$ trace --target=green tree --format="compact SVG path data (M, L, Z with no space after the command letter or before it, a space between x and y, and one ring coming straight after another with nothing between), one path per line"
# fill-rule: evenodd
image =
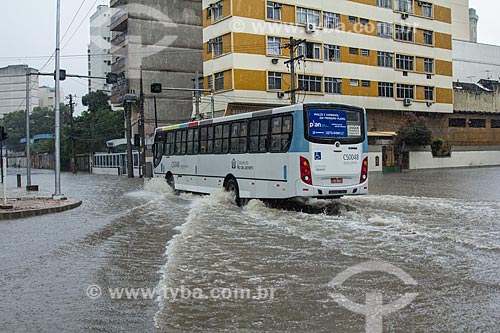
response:
M422 146L431 144L432 140L432 132L427 126L425 118L416 116L414 113L410 113L405 116L404 122L397 132L396 140L398 144L402 144L408 146Z
M3 119L2 124L8 133L9 137L6 141L8 149L16 151L25 151L25 144L20 142L21 139L26 137L26 126L25 111L21 111L13 112L5 115ZM54 110L46 108L35 107L30 115L30 138L32 138L38 134L54 134L54 118L55 114ZM61 129L65 126L69 118L69 108L65 105L61 104ZM37 151L43 153L50 152L50 149L46 151ZM48 145L42 145L39 147L44 147Z
M101 91L96 91L98 92L92 92L87 95L82 97L82 103L83 105L88 107L88 111L91 113L95 113L100 110L104 109L108 109L111 110L111 108L108 102L109 100L109 96L105 93Z
M102 92L92 92L82 98L82 103L86 106L88 106L88 110L83 112L80 116L75 118L75 127L74 136L77 141L77 153L90 153L107 150L106 141L124 137L124 112L121 110L117 111L113 111L108 104L109 96Z
M8 137L5 143L9 150L19 151L23 151L25 145L20 143L20 140L26 136L26 127L25 110L13 112L11 113L5 114L2 120L2 126L4 126L5 130L8 134Z

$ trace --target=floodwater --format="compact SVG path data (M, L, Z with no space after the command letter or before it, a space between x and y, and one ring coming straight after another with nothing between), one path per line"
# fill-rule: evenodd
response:
M499 332L500 322L500 168L486 168L413 172L389 175L371 174L371 195L362 197L346 198L333 202L314 200L282 208L256 200L241 208L235 207L226 193L203 196L173 194L162 179L149 181L103 176L62 174L63 194L83 200L83 206L70 212L34 218L0 222L0 331L124 331L205 332L209 331L284 332L365 332L366 315L347 310L330 293L339 293L359 304L366 304L369 293L380 292L384 304L392 303L409 293L418 294L408 306L391 310L382 317L384 332ZM336 286L329 283L339 274L358 264L365 268L369 261L382 271L359 272ZM52 190L53 175L46 171L35 171L33 178L44 190ZM382 270L385 263L393 265L413 279L412 284ZM8 185L16 184L12 176Z

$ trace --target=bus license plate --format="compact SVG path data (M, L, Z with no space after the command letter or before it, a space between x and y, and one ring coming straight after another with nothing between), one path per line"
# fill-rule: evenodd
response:
M331 183L334 184L343 184L343 178L331 178Z

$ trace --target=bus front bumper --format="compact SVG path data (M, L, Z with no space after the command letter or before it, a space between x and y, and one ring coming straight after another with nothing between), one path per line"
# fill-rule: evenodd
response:
M296 185L296 192L297 196L302 197L319 197L323 198L330 197L334 198L337 197L357 195L364 195L368 194L368 181L362 184L347 186L341 186L331 187L308 185L302 182L303 181L298 181Z

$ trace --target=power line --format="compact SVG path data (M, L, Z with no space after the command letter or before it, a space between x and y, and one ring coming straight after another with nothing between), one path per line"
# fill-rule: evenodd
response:
M70 29L72 25L75 21L84 4L85 4L87 0L83 0L73 18L71 22L63 35L61 39L63 41Z
M92 5L89 10L85 15L81 22L67 41L63 46L61 49L61 50L65 48L76 34L79 30L82 25L87 19L89 15L92 11L94 7L97 3L100 0L96 0Z

